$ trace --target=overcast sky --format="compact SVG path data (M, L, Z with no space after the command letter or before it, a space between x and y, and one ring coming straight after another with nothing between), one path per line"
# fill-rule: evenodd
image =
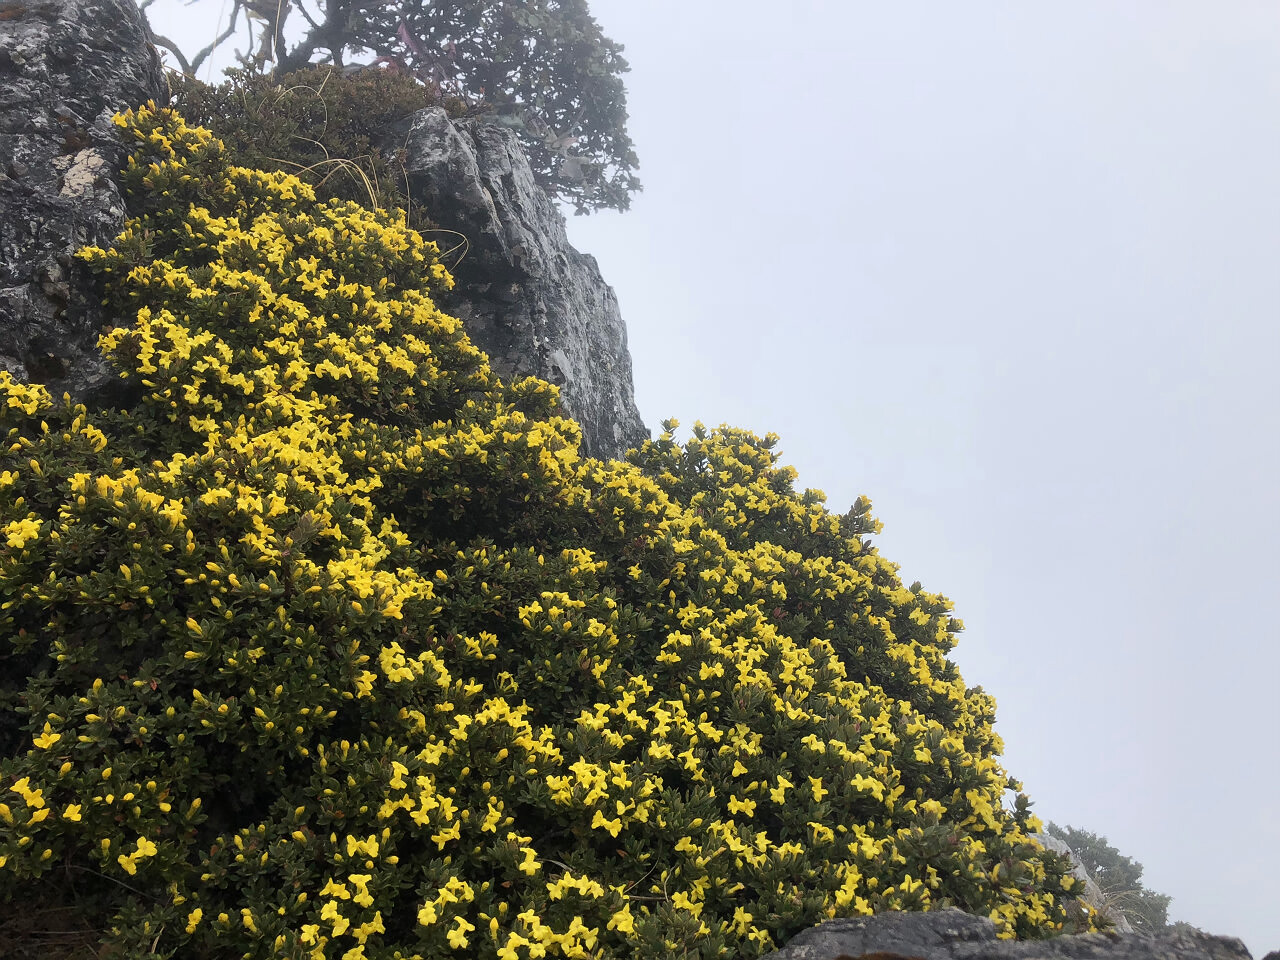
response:
M569 219L570 234L616 288L629 331L638 403L651 428L668 416L780 433L785 459L840 512L866 493L886 527L878 546L912 580L952 597L967 627L955 655L967 681L996 695L1008 770L1023 781L1042 818L1098 832L1146 867L1146 886L1174 897L1169 916L1245 940L1256 958L1280 946L1280 747L1280 627L1280 376L1280 4L1266 2L874 3L846 0L590 0L605 33L627 47L629 110L645 188L630 212ZM152 8L157 29L193 15L174 0Z

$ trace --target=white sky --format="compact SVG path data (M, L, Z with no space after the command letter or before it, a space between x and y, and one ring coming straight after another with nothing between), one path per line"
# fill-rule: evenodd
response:
M645 187L630 212L569 219L570 234L616 288L629 330L639 408L651 428L668 416L780 433L785 458L840 511L867 493L886 529L877 544L910 580L951 596L967 626L956 655L966 679L996 695L1008 770L1023 781L1042 818L1098 832L1146 867L1145 885L1174 897L1169 916L1244 939L1256 958L1280 945L1280 826L1275 815L1280 789L1280 632L1275 611L1280 575L1280 41L1280 7L1272 2L869 3L858 0L590 0L607 35L627 46L629 109ZM198 39L219 3L160 1L151 13L157 29Z

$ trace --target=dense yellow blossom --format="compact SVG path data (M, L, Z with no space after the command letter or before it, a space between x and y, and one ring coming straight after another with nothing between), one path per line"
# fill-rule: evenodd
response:
M450 278L402 215L322 203L296 178L231 167L213 135L149 107L117 120L136 148L123 177L135 215L110 249L86 249L117 322L101 343L134 399L118 409L86 410L0 372L1 484L0 610L5 704L20 703L21 749L0 760L0 893L88 897L122 918L107 935L122 952L312 957L665 957L693 953L757 956L787 932L830 916L955 904L993 917L1004 935L1042 936L1059 929L1069 877L1028 835L1038 824L999 763L991 697L966 687L948 656L960 626L943 597L906 587L868 540L878 529L864 500L839 517L777 461L773 438L697 425L683 445L666 432L617 462L581 458L577 425L559 415L555 389L537 380L504 383L428 292ZM62 860L112 880L66 891Z

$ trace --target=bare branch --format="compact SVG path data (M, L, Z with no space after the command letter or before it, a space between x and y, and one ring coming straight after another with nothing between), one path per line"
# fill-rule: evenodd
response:
M303 17L313 29L318 31L322 29L321 25L314 20L303 4L299 1L297 8Z
M190 72L193 77L206 58L219 46L235 32L237 16L241 8L239 0L237 0L236 4L232 11L228 27L225 31L193 58Z
M161 47L174 56L184 74L193 75L194 71L177 45L171 40L165 36L156 34L153 32L151 36L152 41L157 47Z

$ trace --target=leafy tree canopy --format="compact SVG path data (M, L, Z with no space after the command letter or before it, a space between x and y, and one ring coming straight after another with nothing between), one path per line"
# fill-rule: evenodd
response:
M234 38L248 37L248 47L237 51L241 65L280 76L317 62L347 68L349 56L372 53L376 64L406 73L468 103L472 110L489 112L518 133L542 187L582 213L605 208L625 210L640 184L634 171L639 163L627 131L626 92L620 76L629 69L620 45L605 36L583 0L324 0L235 0L224 30L190 59L169 37L156 35L157 44L172 53L185 72L192 75L214 50ZM143 0L143 10L155 0Z

